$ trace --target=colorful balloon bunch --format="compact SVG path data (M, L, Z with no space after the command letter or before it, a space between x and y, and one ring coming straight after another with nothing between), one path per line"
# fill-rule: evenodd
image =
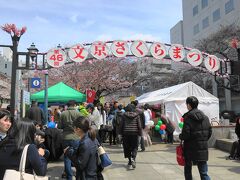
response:
M184 118L182 116L180 120L182 122L179 123L179 127L182 129L184 125Z
M165 131L166 127L165 123L164 125L161 119L159 119L157 125L155 126L155 130L159 132L159 134L165 134L166 132Z

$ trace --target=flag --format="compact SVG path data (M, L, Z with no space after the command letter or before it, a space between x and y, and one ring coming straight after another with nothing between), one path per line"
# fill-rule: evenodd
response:
M86 91L87 97L87 103L93 103L94 99L95 99L96 91L89 89Z

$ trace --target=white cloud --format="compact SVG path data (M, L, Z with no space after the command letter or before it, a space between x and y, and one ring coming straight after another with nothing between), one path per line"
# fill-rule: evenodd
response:
M70 19L73 23L77 23L78 21L78 16L80 15L77 14L75 14L71 16Z
M35 16L35 20L42 23L50 23L48 22L50 21L45 18L39 16Z
M81 26L83 28L87 28L93 25L94 23L95 25L95 21L93 20L87 20L87 21L82 23Z
M99 35L97 38L97 40L102 41L108 41L113 40L113 37L109 34L101 34L103 35Z
M122 38L125 40L136 40L151 41L160 41L162 38L155 36L154 36L150 34L145 34L137 33L139 34L134 34L127 37Z

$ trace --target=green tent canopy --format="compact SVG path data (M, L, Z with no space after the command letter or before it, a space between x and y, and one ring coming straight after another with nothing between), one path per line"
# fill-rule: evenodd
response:
M48 102L60 102L65 103L69 101L70 100L74 100L77 102L85 102L86 100L86 95L82 93L81 93L67 85L62 82L60 82L48 88ZM45 93L43 89L42 91L35 93L31 95L31 100L35 100L41 103L42 102L44 102L44 95Z

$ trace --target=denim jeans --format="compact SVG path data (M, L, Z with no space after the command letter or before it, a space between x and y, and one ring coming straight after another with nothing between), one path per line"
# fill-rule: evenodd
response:
M68 180L72 180L73 173L72 170L71 161L68 157L64 155L64 168L67 176L66 179ZM79 142L81 141L77 140L64 140L63 143L63 147L65 148L69 146L74 147L72 148L77 149L79 145Z
M207 173L208 173L208 166L206 161L198 161L197 164L201 179L202 180L210 180L210 178ZM190 161L186 161L185 163L184 170L185 180L190 180L194 179L192 177L192 162Z

